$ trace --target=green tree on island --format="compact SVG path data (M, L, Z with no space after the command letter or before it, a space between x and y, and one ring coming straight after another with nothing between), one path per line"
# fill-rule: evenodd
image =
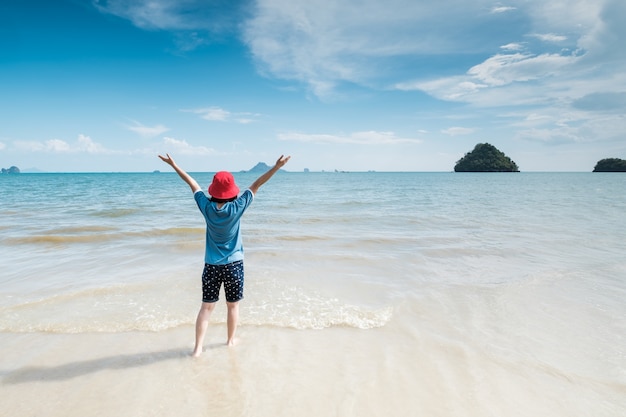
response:
M626 172L626 160L621 159L617 158L607 158L601 160L597 162L596 166L594 168L593 172Z
M454 172L519 172L517 164L504 154L492 145L487 143L478 143L472 151L468 153L455 164Z

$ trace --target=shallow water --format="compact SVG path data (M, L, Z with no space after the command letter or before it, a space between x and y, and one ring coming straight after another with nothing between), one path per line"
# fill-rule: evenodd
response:
M225 348L224 304L216 308L202 359L192 360L186 356L193 342L193 324L199 301L205 227L188 188L174 173L155 174L27 174L0 177L0 374L3 393L0 404L10 415L170 415L174 411L190 415L257 415L388 415L392 413L444 416L614 416L626 414L626 271L625 251L626 176L618 174L560 173L478 174L442 173L280 173L262 188L242 222L246 255L246 293L241 308L240 345L232 349ZM249 173L236 173L236 179L243 188L256 178ZM193 174L201 184L208 185L212 173Z

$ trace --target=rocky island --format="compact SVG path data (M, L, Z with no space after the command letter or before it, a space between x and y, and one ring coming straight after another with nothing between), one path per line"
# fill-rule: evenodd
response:
M592 172L626 172L626 160L621 159L617 158L606 158L598 161Z
M3 168L0 170L1 174L18 174L20 173L20 169L19 168L15 166L11 166L11 167L7 169Z
M519 172L517 164L491 144L487 143L478 143L472 151L468 153L455 164L454 172Z

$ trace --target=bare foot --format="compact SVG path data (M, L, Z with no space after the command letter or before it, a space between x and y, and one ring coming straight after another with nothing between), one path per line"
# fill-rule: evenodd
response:
M202 349L198 349L200 350L194 350L191 355L191 357L195 358L200 357L202 353Z
M237 345L239 343L239 339L237 338L233 338L235 339L228 340L226 344L228 347L232 347Z

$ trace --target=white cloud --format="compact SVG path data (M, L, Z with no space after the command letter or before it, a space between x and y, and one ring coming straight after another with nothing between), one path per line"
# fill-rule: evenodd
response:
M110 154L115 152L106 149L100 144L95 142L88 136L80 134L78 138L78 144L76 148L76 152L85 152L91 154Z
M394 77L388 72L394 68L414 68L419 82L420 63L432 56L442 56L454 54L491 54L493 60L498 59L497 51L518 52L526 49L522 40L533 37L545 43L558 43L571 50L582 49L590 56L601 51L615 55L621 53L625 29L626 3L621 0L559 0L550 2L531 0L514 6L489 0L446 0L439 2L424 0L347 0L330 3L326 0L256 0L253 7L245 11L227 2L196 0L94 0L93 4L98 10L128 19L141 28L173 31L182 50L194 49L205 42L203 31L242 30L240 36L248 46L259 69L264 75L302 83L319 97L331 96L343 82L374 88L380 78ZM208 120L228 120L246 123L255 118L218 113L219 108L212 108L202 115ZM537 62L548 57L557 58L553 51L540 50L527 52ZM397 79L387 84L407 84ZM541 72L527 79L542 78ZM533 63L530 58L524 60L524 66ZM514 31L526 27L527 33ZM458 77L468 69L459 69ZM526 23L522 26L518 24L521 19ZM478 67L494 62L486 61Z
M626 91L619 92L601 92L588 94L576 100L573 104L575 108L594 111L612 112L614 111L622 113L626 113Z
M199 116L205 120L212 121L233 122L243 124L248 124L254 122L260 116L259 114L243 112L234 113L218 107L213 106L208 108L190 109L185 109L180 111L201 115Z
M129 126L126 126L127 129L136 133L143 137L150 138L158 136L170 130L169 128L160 124L150 127L151 126L146 126L136 121L133 121L133 125Z
M2 150L6 148L6 145L2 142L0 142L0 150Z
M19 150L31 152L56 153L61 154L85 153L90 154L113 154L118 152L109 150L100 144L95 142L88 136L81 134L78 137L76 142L70 143L60 139L52 139L41 142L42 141L15 141L14 146Z
M578 97L595 92L611 90L608 85L626 71L625 56L621 51L626 35L626 26L619 22L626 18L626 2L615 0L574 0L549 2L534 0L514 6L483 1L472 2L448 1L436 2L392 0L388 2L365 0L357 2L349 0L325 7L317 0L259 0L258 8L244 27L244 37L264 75L302 82L318 97L328 97L344 82L376 88L376 78L385 76L395 88L406 91L421 90L440 100L463 102L483 107L524 105L545 106L555 105L566 106ZM468 51L488 57L472 66L461 68L446 67L449 76L442 78L425 78L419 64L428 61L430 56L451 56ZM414 80L395 80L388 69L402 66L405 59L415 57L413 64ZM612 59L611 65L603 65L601 55ZM624 82L613 86L626 91ZM563 49L556 52L554 43ZM379 75L380 68L388 72Z
M56 153L64 153L75 152L78 147L73 149L68 143L62 140L56 139L45 141L44 146L45 151Z
M602 11L612 2L622 0L557 0L548 2L539 0L533 0L528 3L524 11L534 29L534 33L568 33L579 36L583 36L593 30L596 25L601 24L602 19L601 15Z
M130 20L137 26L141 28L152 29L191 29L195 27L192 22L187 22L182 18L185 14L183 10L176 8L176 1L130 0L94 0L93 5L102 12L112 14Z
M516 140L520 140L550 144L579 143L588 143L600 141L622 141L623 133L626 129L626 120L621 112L600 114L561 107L542 108L540 113L521 113L509 115L515 121L510 124Z
M477 105L494 107L499 106L526 105L548 100L552 89L544 87L551 84L551 78L557 79L572 75L567 72L575 67L582 57L571 55L550 54L534 55L523 53L513 53L511 54L497 54L468 70L465 75L452 76L433 80L401 83L397 84L394 88L405 91L420 90L442 100L465 102Z
M487 87L487 85L476 80L472 80L471 77L463 76L454 76L427 81L420 81L399 83L394 86L397 89L402 91L421 90L439 99L451 101L460 101L467 100L468 97Z
M516 7L508 6L495 6L491 9L491 13L497 14L499 13L503 13L516 10L518 9Z
M246 19L237 26L260 72L265 76L290 81L303 85L320 98L332 96L343 84L375 89L393 88L404 91L419 90L439 100L458 102L481 108L505 108L508 113L516 106L525 106L513 123L529 123L528 114L548 114L547 126L521 129L539 137L573 141L577 137L607 137L611 135L610 127L591 122L590 112L620 111L621 95L626 90L626 56L623 52L623 44L626 39L626 3L622 0L532 0L512 3L488 1L445 0L438 2L423 0L345 0L337 3L324 0L256 0ZM175 31L194 48L204 42L201 35L194 37L192 31L210 31L214 27L210 17L215 15L216 3L199 0L100 0L95 3L101 11L127 18L139 27ZM354 135L311 135L290 133L281 135L281 139L325 143L374 143L390 139L383 136L367 140ZM257 114L233 113L218 107L204 109L188 110L207 120L246 123L256 120ZM578 132L564 131L556 116L574 109L573 118L586 128L568 126ZM432 78L438 57L447 58L446 76ZM232 24L238 12L230 10L218 25ZM456 60L457 55L481 57L468 65L467 58Z
M171 31L176 49L175 53L191 51L203 45L211 43L216 34L235 33L238 27L238 22L246 11L240 2L196 0L91 0L94 7L102 13L109 14L128 20L137 27L148 30L154 30Z
M138 27L146 29L179 30L193 30L210 28L215 30L226 27L232 22L232 11L237 11L233 7L229 7L228 2L197 0L93 0L93 4L100 12L114 15L129 20Z
M168 137L163 138L163 144L168 148L168 152L185 155L194 155L199 156L214 155L217 153L215 149L202 146L193 146L184 140L179 140L174 138Z
M404 138L396 136L394 132L363 131L361 132L355 132L345 135L317 134L308 134L293 132L285 133L277 135L279 140L324 144L343 144L366 145L382 145L405 144L417 144L423 141L413 138Z
M567 127L569 128L539 129L522 130L516 133L515 139L536 142L540 142L554 144L559 144L575 142L584 142L583 138L578 133L576 129Z
M457 127L452 127L445 129L441 130L441 133L451 136L467 135L475 132L475 129L471 128Z
M500 18L489 14L491 3L485 0L470 2L459 0L449 0L442 2L432 2L424 0L391 0L384 2L377 0L347 0L330 4L323 0L259 0L255 13L244 25L244 37L262 71L267 75L304 82L318 96L329 95L339 83L346 82L366 85L379 76L381 68L394 68L393 62L419 56L486 51L487 45L495 42L495 36L484 36L485 27L492 27L488 23Z
M524 45L521 43L511 43L504 45L500 46L500 49L507 51L513 51L513 52L522 50L524 49Z
M469 69L467 73L469 76L491 86L499 86L513 83L514 82L521 82L558 75L567 67L571 67L580 58L576 56L567 56L556 54L545 54L534 56L527 54L515 53L517 54L498 54L475 66Z
M552 118L546 114L531 113L526 115L519 115L524 120L518 125L529 126L540 126L551 122Z
M558 35L549 33L550 34L535 34L529 35L545 42L550 42L557 43L562 42L567 40L567 37L562 35Z
M231 114L230 112L218 107L210 107L210 108L190 110L188 111L200 115L203 119L213 121L225 121L230 118Z

